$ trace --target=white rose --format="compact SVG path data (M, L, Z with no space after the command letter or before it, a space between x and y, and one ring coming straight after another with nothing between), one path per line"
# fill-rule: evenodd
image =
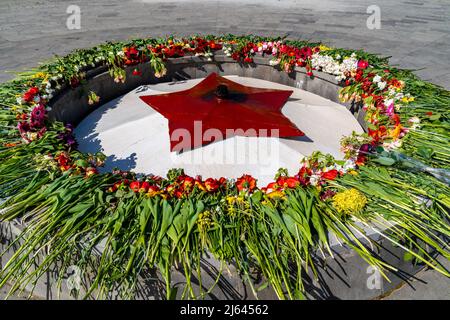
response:
M386 82L382 81L383 82L378 82L378 87L381 91L382 90L386 87Z
M311 185L316 186L318 183L320 179L320 176L318 175L311 175L310 177L310 181Z
M344 163L343 169L346 173L349 170L354 169L356 167L355 164L354 160L350 159L348 160Z

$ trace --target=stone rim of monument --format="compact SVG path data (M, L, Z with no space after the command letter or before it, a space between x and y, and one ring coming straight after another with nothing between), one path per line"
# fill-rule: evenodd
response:
M285 73L273 67L267 58L255 57L250 65L238 62L224 55L216 54L210 61L201 57L189 56L170 59L166 62L167 73L158 79L153 73L149 63L141 63L124 68L128 80L124 83L116 83L109 74L106 67L97 67L86 72L86 83L75 88L64 87L50 102L49 119L75 124L96 108L91 106L85 98L86 91L97 92L102 98L103 104L141 85L163 82L202 78L212 71L224 76L230 74L267 80L303 89L341 104L337 91L344 86L331 75L316 70L313 77L298 67L289 73ZM361 235L357 240L369 246L373 243L368 238L375 241L380 247L374 249L384 261L393 261L393 265L398 266L401 271L389 274L392 282L374 288L369 286L367 280L370 270L361 267L362 259L354 250L345 245L341 247L337 242L331 243L331 249L337 256L320 259L320 251L316 252L319 266L329 265L320 272L322 278L328 280L317 283L306 279L307 293L311 298L356 298L375 298L392 290L407 277L414 274L424 266L414 265L402 260L402 247L396 247L389 239L384 239L382 234L376 232L370 233L370 228L361 225L368 232L367 236ZM214 291L206 293L208 298L254 298L252 291L243 284L243 277L235 272L229 279L218 284ZM2 221L1 228L7 242L20 235L26 226L26 222L15 220L11 222ZM365 113L361 103L344 103L364 129L368 129L364 119ZM35 292L39 296L45 298L53 297L54 283L39 283ZM201 272L211 276L211 272L220 268L217 260L207 258L202 260L207 268ZM150 287L156 299L162 297L158 284L152 283ZM260 297L272 298L276 297L275 292L267 288L260 293ZM151 76L144 78L131 76L136 67ZM96 245L96 250L102 252L104 243ZM183 282L179 274L173 277L174 281ZM145 288L147 299L152 295ZM141 279L144 286L149 283L145 279ZM52 275L48 273L48 279L52 279ZM210 281L215 282L214 274ZM345 269L340 264L345 264ZM68 294L67 290L62 294ZM108 296L116 294L112 292ZM229 288L234 286L235 290Z

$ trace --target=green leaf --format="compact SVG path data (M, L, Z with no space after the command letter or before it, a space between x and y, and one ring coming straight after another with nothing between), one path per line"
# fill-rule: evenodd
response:
M427 159L431 159L434 153L434 150L430 147L421 146L417 148L417 153L421 156Z
M75 161L75 165L79 167L86 168L90 165L89 164L86 160L82 159L78 159L80 160Z
M408 251L409 252L405 252L403 258L404 261L412 261L413 257L413 255Z
M434 114L432 115L428 118L432 121L439 120L441 116L441 114Z
M256 190L256 192L252 194L251 199L254 203L259 203L261 201L262 197L262 192L258 190L257 192Z
M296 222L295 221L291 216L287 214L283 214L282 217L284 222L286 226L286 227L291 234L292 235L296 235L295 226Z
M395 162L395 160L391 158L387 157L379 157L373 160L373 161L378 163L382 165L389 166L393 165Z

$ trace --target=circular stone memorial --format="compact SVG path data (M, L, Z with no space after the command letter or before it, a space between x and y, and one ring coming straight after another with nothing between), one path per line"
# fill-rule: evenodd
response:
M53 298L62 290L62 297L101 298L233 299L274 298L286 299L373 298L389 292L426 265L449 277L450 273L436 262L434 253L449 258L448 242L450 231L448 224L449 199L448 122L449 91L417 79L411 72L389 66L387 60L365 52L327 47L320 43L228 35L224 37L192 37L184 39L139 39L121 43L106 43L91 49L80 50L42 66L38 70L1 86L0 135L0 220L2 264L0 283L14 282L12 292L27 288L40 297ZM376 277L375 285L368 285L368 278Z
M197 79L142 86L99 107L82 120L75 130L79 151L94 153L102 151L107 157L105 165L100 171L107 172L117 167L122 170L132 170L137 173L163 176L172 168L183 168L186 174L193 176L237 178L247 173L255 177L261 185L266 185L273 180L274 173L280 168L286 168L291 173L298 172L300 160L315 151L332 154L336 159L343 159L344 155L341 149L340 140L354 132L362 134L363 130L358 122L346 107L307 91L259 79L235 76L226 76L226 78L245 86L270 89L293 90L292 94L282 108L282 113L303 131L304 135L280 138L276 137L257 137L235 136L183 152L171 151L170 144L169 122L166 118L143 101L140 97L172 92L177 92L192 88L203 80Z

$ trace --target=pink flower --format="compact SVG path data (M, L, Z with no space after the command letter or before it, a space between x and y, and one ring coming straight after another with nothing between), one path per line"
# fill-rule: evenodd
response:
M394 114L394 103L391 103L386 110L386 114L388 114L391 118Z
M41 104L37 105L39 106L34 107L31 113L30 119L30 123L32 127L41 127L44 125L44 121L46 112L45 107Z

